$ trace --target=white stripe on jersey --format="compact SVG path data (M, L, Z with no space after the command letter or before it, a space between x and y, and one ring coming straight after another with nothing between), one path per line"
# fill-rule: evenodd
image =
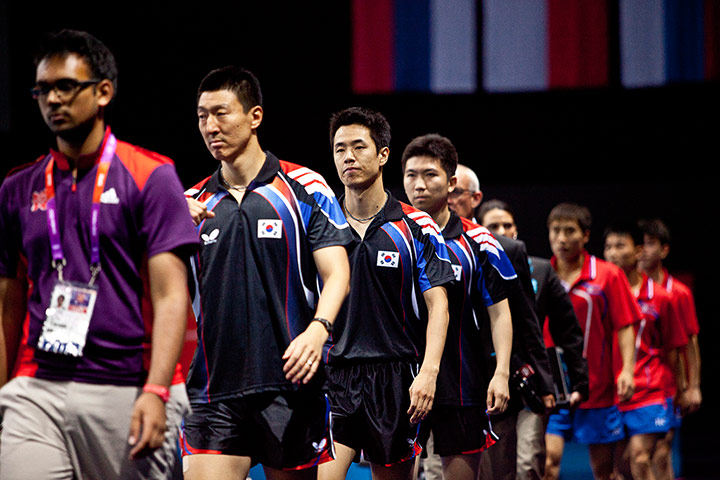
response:
M466 232L474 241L482 246L482 250L487 250L499 257L499 251L503 250L502 246L494 236L484 227L480 226Z
M335 198L334 192L327 186L323 177L315 172L305 167L303 167L289 172L283 172L290 178L304 186L307 193L312 196L316 193L318 193L332 200ZM339 224L331 218L331 216L318 204L320 210L334 227L340 230L350 227L348 223ZM288 183L283 179L286 184Z
M200 190L196 188L188 188L184 193L184 195L189 197L194 195L200 192Z
M419 211L417 212L411 212L407 214L409 218L416 222L421 228L422 232L426 234L431 235L437 239L439 243L445 243L444 239L440 233L440 229L430 215L425 212Z
M325 180L321 175L316 172L305 167L302 167L286 173L289 177L297 181L304 186L307 192L312 195L314 193L318 192L329 198L335 198L334 192L330 189Z
M444 238L440 232L440 229L430 215L423 211L409 212L407 216L420 226L422 233L432 236L439 244L445 244ZM451 263L448 258L440 257L436 250L435 255L439 260Z

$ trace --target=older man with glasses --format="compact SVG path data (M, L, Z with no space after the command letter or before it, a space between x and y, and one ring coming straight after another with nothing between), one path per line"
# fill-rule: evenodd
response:
M478 178L474 171L462 164L458 164L456 172L457 181L456 188L449 194L448 203L451 210L461 217L474 220L476 208L480 205L483 197Z

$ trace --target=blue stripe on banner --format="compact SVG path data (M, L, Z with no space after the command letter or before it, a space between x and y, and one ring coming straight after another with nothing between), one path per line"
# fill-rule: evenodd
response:
M694 81L703 80L704 76L704 4L703 0L665 0L666 56L667 81L671 82L682 81Z
M429 0L395 0L395 91L427 91L430 86L430 7Z
M547 2L535 0L483 0L483 50L482 54L483 68L483 84L487 91L516 91L543 90L548 87Z
M621 83L628 88L636 87L655 86L664 84L666 80L664 18L664 6L665 0L620 0L619 4L620 38L620 57Z
M430 64L430 89L436 93L474 93L477 89L477 28L476 5L475 0L430 0L430 35L431 41Z

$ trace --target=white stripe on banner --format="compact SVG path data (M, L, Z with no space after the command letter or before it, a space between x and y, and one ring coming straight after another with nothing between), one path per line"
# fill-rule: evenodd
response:
M430 14L431 18L430 29L431 46L430 57L430 89L435 93L474 93L477 89L477 37L476 4L475 0L430 0Z
M548 86L547 8L545 1L535 0L483 0L483 43L483 83L487 91L520 91L545 90Z
M631 87L658 86L666 83L667 78L665 56L664 0L620 0L619 5L620 31L621 81L624 86Z

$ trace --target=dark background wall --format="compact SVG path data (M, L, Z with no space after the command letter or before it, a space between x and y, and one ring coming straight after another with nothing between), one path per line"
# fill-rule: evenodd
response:
M0 173L43 154L53 142L28 91L34 81L33 48L40 33L64 27L88 30L105 42L116 55L120 67L119 92L109 118L117 137L173 157L183 184L189 185L214 171L218 163L207 153L195 123L195 94L198 83L210 69L234 62L256 72L264 88L266 117L260 131L260 143L280 157L321 171L338 194L341 190L332 163L327 130L329 114L346 106L361 105L382 110L392 125L391 163L386 169L386 184L403 199L398 159L406 143L415 136L433 131L447 136L456 144L461 160L478 171L485 198L499 197L510 202L516 210L520 233L532 254L550 256L544 219L552 206L561 201L576 201L589 205L595 218L589 251L600 256L602 227L616 217L659 216L669 223L675 239L667 265L695 288L702 330L704 403L701 412L687 419L683 428L684 469L686 477L711 475L710 426L717 427L716 394L710 391L712 374L718 364L709 351L717 331L711 300L715 286L708 259L714 256L716 202L719 117L718 82L690 83L631 90L615 87L504 94L438 95L420 93L353 96L350 86L351 23L349 2L195 2L188 8L173 2L119 2L112 7L86 2L0 2Z

